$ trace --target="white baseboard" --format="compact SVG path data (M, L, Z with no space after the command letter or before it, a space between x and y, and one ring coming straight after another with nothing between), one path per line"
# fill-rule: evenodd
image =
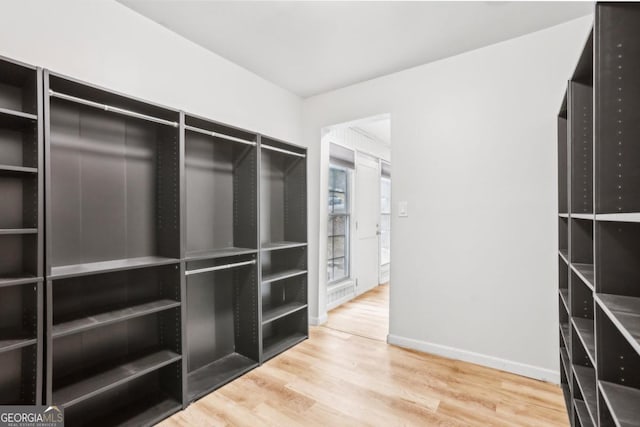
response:
M394 345L457 360L468 362L500 370L543 381L559 384L560 380L560 375L557 371L495 357L460 349L390 334L387 337L387 343Z
M309 317L309 321L310 325L317 326L319 326L327 322L328 318L328 316L326 312L321 315L322 316L316 317Z

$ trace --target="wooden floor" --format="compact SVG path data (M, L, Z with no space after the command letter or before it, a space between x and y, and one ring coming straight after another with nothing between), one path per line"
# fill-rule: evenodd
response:
M309 339L242 377L200 400L161 424L165 426L401 426L568 426L568 421L560 387L488 368L394 347L380 339L386 332L388 321L377 323L386 316L388 287L380 287L330 313L327 327L311 327Z
M333 329L364 337L375 339L381 341L386 341L388 333L389 317L389 285L376 286L377 287L362 295L334 309L329 314L328 320L324 326Z

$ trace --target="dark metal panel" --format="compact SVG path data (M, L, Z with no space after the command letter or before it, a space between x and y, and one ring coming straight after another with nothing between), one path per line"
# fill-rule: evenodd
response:
M571 127L570 151L571 155L571 213L593 213L593 88L579 83L571 82L569 94L571 107L569 111Z
M640 212L640 138L640 81L637 77L640 73L640 7L635 3L599 3L596 8L595 37L595 108L596 172L597 176L596 197L597 213Z

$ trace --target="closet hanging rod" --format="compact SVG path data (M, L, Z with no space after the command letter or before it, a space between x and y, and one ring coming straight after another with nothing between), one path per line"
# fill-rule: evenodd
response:
M124 109L103 104L77 97L61 93L49 89L50 96L88 106L105 111L133 117L178 128L179 123L139 113Z
M253 146L256 146L256 142L251 141L223 134L211 131L188 125L185 125L185 129L195 132L210 136L215 137L246 144Z
M254 260L249 261L233 263L205 268L192 270L187 270L185 273L186 276L208 272L230 269L233 268L243 266L255 264L257 262Z
M268 145L261 144L261 148L262 148L282 153L299 157L304 158L307 156L304 154L299 153L282 149Z

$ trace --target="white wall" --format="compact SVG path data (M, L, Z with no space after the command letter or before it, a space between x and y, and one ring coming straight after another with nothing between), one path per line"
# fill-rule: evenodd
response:
M322 127L382 113L391 113L393 160L393 196L390 342L558 382L557 276L556 117L566 84L585 40L592 17L587 17L488 47L304 100L303 111L303 140L310 148L310 159L317 159L322 149L319 143ZM315 263L327 249L311 232L311 306L320 310L310 313L317 320L324 318L325 296ZM312 185L310 197L311 224L324 236L326 222L319 222L321 196ZM397 201L409 201L409 218L397 218ZM310 182L317 182L323 170L318 162L310 165Z
M144 99L294 142L300 140L301 99L291 93L206 50L112 0L58 0L54 1L13 0L3 1L0 16L0 54Z

